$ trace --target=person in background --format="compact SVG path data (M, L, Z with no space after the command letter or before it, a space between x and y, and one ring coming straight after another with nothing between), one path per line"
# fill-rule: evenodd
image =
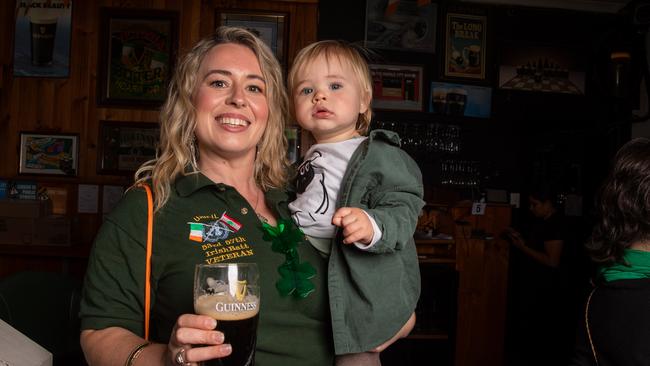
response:
M556 205L557 195L548 184L541 184L532 189L528 196L529 210L532 215L531 224L525 235L512 228L508 228L504 234L506 239L512 244L509 287L508 322L508 357L510 365L557 365L568 359L568 353L574 338L574 331L570 321L571 305L567 304L564 274L563 252L565 248L566 227L563 214Z
M287 262L285 254L274 251L261 221L273 227L284 219L291 224L285 189L288 165L283 131L288 105L280 66L265 43L244 29L224 27L199 42L178 63L160 116L161 138L158 156L140 168L136 175L137 182L152 185L155 202L151 288L152 301L150 339L143 339L147 202L143 189L132 188L108 217L98 233L89 260L81 307L81 343L89 365L195 365L201 361L224 357L231 353L227 335L215 330L216 321L210 317L193 314L193 276L196 263L256 262L260 272L261 301L256 352L256 366L331 365L334 357L327 294L327 263L310 245L292 241L295 263L310 263L316 273L303 281L312 285L310 291L281 293L275 288L279 277L278 268Z
M329 263L328 284L336 360L336 365L380 365L381 343L408 334L399 330L414 325L414 312L420 291L419 267L413 237L419 213L424 204L422 178L418 166L399 146L399 136L389 131L376 130L367 135L371 119L372 83L367 63L357 49L342 41L327 40L314 43L300 50L287 77L293 114L302 128L310 132L317 143L309 148L299 169L294 186L298 197L288 205L294 220L306 234L311 244Z
M576 366L598 365L603 366L637 366L650 364L650 348L647 343L650 338L650 314L648 310L650 303L650 138L637 138L623 145L616 154L609 174L602 185L597 203L598 219L586 247L593 261L599 266L595 280L595 286L585 304L583 318L580 324L575 354L569 365Z

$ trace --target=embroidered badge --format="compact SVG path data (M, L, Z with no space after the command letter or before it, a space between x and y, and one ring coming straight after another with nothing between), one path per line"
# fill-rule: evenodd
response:
M189 240L201 243L207 242L208 243L213 243L228 238L231 233L235 233L241 229L242 225L233 218L229 216L224 212L218 220L204 223L200 222L187 222L190 226Z

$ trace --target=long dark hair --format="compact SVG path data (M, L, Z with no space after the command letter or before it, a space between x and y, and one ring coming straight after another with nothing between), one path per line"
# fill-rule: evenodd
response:
M605 264L611 264L622 261L624 250L634 243L650 239L650 139L644 138L638 138L630 141L620 148L615 156L611 170L601 188L596 206L598 213L598 219L590 240L586 243L586 247L594 261Z

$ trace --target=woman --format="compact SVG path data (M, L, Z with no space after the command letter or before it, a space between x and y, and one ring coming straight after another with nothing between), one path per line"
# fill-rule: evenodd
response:
M216 322L209 317L193 315L193 274L195 263L257 262L260 273L261 301L256 358L256 365L332 365L333 351L327 303L326 262L308 245L297 245L298 260L310 263L316 270L316 276L310 279L315 290L304 297L280 295L275 288L279 266L286 262L285 254L273 252L271 244L263 239L262 221L275 226L280 218L288 218L283 189L287 167L283 122L288 107L279 63L265 44L246 30L223 27L213 36L200 41L179 63L169 90L168 98L161 112L161 143L158 157L144 165L136 174L137 182L150 184L154 190L155 204L151 288L152 297L150 345L143 338L146 221L147 203L143 189L131 189L100 229L90 257L81 309L82 328L81 344L90 365L194 365L200 361L227 356L231 351L222 333L214 330Z
M511 254L511 267L509 305L509 346L510 364L515 365L523 364L532 365L554 365L566 362L568 349L566 344L571 344L564 339L568 331L567 318L571 307L565 303L561 271L560 267L565 241L565 229L564 218L555 205L556 195L547 185L541 185L534 188L529 195L529 210L533 217L530 229L525 237L514 229L508 229L505 234L514 248Z
M630 366L650 365L650 348L647 343L650 338L650 314L647 309L650 304L650 139L639 138L626 143L616 154L611 172L602 186L598 203L599 219L586 246L592 258L599 266L597 285L587 300L575 355L571 365Z

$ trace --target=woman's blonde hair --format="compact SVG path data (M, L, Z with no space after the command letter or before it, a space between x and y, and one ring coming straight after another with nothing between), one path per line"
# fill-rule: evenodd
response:
M367 97L368 108L366 112L358 115L356 129L359 134L363 135L367 134L370 124L372 116L372 110L370 104L372 97L372 80L367 62L360 52L358 47L343 41L335 40L323 40L309 45L302 49L297 55L294 60L287 79L287 84L289 88L291 112L295 121L295 111L293 97L296 92L298 82L297 75L310 63L319 57L325 57L328 63L332 58L336 58L342 65L348 65L353 70L362 91L366 93L363 97Z
M279 63L272 52L264 42L247 30L234 27L219 27L214 34L201 40L179 61L169 86L167 98L160 113L160 143L155 159L144 163L135 174L135 185L146 182L151 184L154 192L154 206L156 211L165 205L170 196L172 183L180 176L199 173L199 169L197 164L198 150L195 139L196 111L192 101L194 93L198 85L198 71L206 54L217 45L230 43L241 45L250 49L257 57L266 86L266 95L269 113L267 126L258 144L258 150L254 165L254 180L264 190L283 187L286 182L288 163L286 156L286 139L284 133L284 124L288 111L288 100Z

